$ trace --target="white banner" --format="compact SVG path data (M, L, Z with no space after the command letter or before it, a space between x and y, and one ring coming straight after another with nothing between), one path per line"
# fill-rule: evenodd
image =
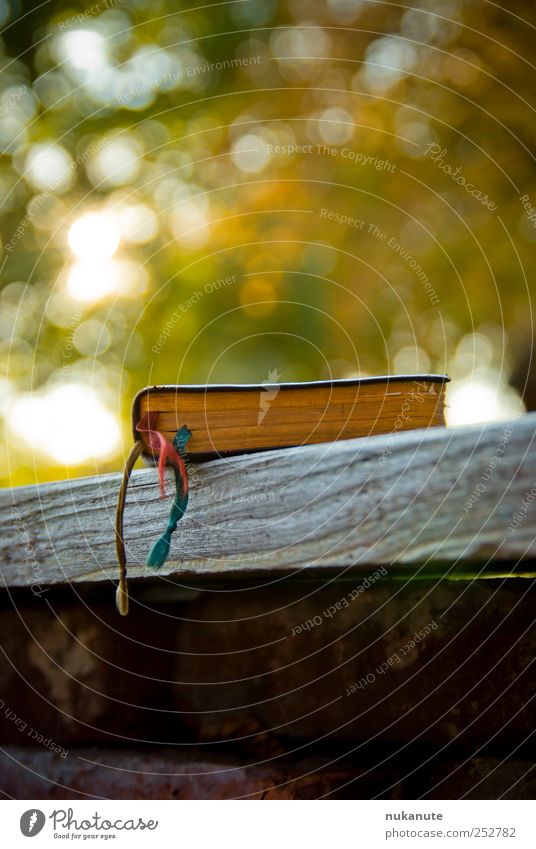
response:
M335 801L271 802L249 801L238 809L236 802L228 801L45 801L10 801L3 802L0 808L2 845L10 848L29 845L29 840L35 837L35 847L60 846L68 842L83 845L142 846L206 847L213 846L221 849L272 849L276 846L321 849L332 846L372 848L394 846L424 849L431 847L510 847L514 849L534 849L536 841L532 803L523 801L447 801L433 802Z

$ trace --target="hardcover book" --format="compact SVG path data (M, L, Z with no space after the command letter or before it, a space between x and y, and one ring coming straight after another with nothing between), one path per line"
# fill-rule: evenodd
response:
M397 375L391 376L295 383L228 385L166 385L146 387L137 394L133 408L134 438L139 439L140 435L135 426L146 414L151 413L152 427L171 441L179 428L186 426L191 432L187 456L197 459L323 442L444 425L444 394L448 377L444 375ZM146 436L142 433L145 455L152 455Z

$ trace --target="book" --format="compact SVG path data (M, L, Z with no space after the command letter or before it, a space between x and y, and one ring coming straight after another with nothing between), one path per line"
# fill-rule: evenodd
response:
M171 441L179 428L185 426L192 432L187 454L193 460L316 443L445 425L444 404L445 386L449 379L446 375L397 375L390 376L294 383L272 383L233 385L162 385L143 388L136 396L133 406L134 439L141 439L135 425L150 412L153 427ZM145 437L142 432L145 456L153 456Z

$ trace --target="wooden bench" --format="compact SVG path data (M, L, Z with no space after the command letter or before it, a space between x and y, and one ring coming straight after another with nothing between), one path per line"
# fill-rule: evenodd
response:
M153 468L134 472L125 515L131 601L130 616L120 618L114 608L115 566L114 515L120 475L114 474L1 491L0 561L4 587L0 632L3 655L0 703L3 791L16 798L148 797L191 798L419 798L498 797L531 798L533 699L536 462L534 456L536 414L512 422L448 430L441 428L241 456L190 467L191 495L188 511L173 537L171 559L157 576L142 565L150 544L162 530L170 501L161 501Z

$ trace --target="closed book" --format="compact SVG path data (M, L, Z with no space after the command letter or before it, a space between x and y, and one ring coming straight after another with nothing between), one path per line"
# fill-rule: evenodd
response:
M448 377L444 375L395 375L389 376L293 383L232 384L218 385L165 385L146 387L137 394L133 407L134 437L141 438L135 427L143 416L151 412L151 425L171 441L179 428L185 426L192 432L188 446L188 457L199 459L367 436L444 425L444 395ZM142 432L146 455L153 455Z

